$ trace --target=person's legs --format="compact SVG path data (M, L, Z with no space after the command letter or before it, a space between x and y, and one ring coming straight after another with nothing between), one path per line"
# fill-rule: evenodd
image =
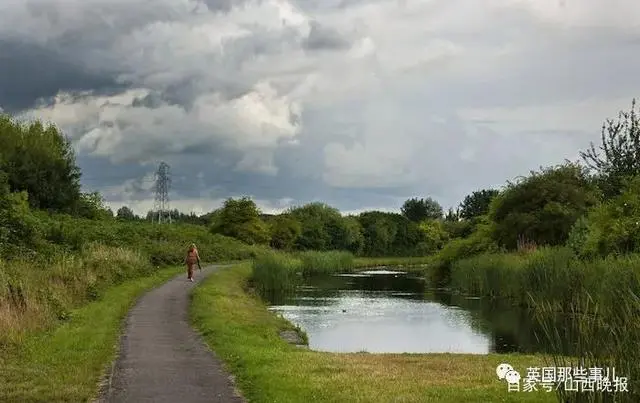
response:
M188 274L188 279L191 280L193 279L193 264L192 262L188 262L187 264Z

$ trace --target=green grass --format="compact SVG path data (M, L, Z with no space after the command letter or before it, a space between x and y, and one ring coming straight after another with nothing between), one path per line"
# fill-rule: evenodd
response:
M303 275L307 276L319 274L329 274L341 272L351 272L354 268L354 255L348 252L336 251L319 252L313 251L305 251L296 255L302 260L302 265Z
M146 277L135 279L105 290L101 298L82 307L70 311L70 320L60 326L45 332L39 332L25 335L19 348L0 357L0 401L39 402L77 402L90 400L96 396L98 383L106 368L115 358L116 348L124 317L136 299L141 293L162 283L180 272L182 268L171 267L160 270Z
M508 393L506 385L496 379L495 368L499 363L509 362L524 375L528 366L543 365L543 357L524 355L407 354L335 354L302 350L281 340L278 334L280 330L294 328L289 322L269 312L260 298L246 287L252 271L251 265L245 264L216 272L194 290L190 314L192 323L203 335L207 343L224 361L227 367L236 377L239 387L250 402L300 402L304 401L323 402L456 402L554 402L557 398L551 393Z
M514 303L532 309L546 341L551 347L556 365L580 366L578 360L565 357L578 357L590 366L617 367L621 376L628 376L631 392L619 396L617 401L640 401L640 351L637 347L640 332L640 255L627 255L587 260L578 259L569 248L542 248L534 252L526 254L484 254L452 263L450 287L459 292L481 296L505 297ZM569 395L572 401L610 401L596 394Z

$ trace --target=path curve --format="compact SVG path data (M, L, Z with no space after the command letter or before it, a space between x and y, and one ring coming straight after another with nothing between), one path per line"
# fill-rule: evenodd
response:
M200 271L196 271L193 283L187 281L186 273L178 276L141 297L128 315L124 333L121 337L119 355L116 361L110 378L100 401L112 403L136 402L175 403L197 403L201 402L240 403L245 402L236 392L230 376L223 369L221 361L209 349L189 324L188 314L190 290L205 277L223 266L209 266Z

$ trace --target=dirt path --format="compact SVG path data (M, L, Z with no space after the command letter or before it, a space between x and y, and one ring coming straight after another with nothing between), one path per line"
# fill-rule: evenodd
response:
M207 275L220 268L220 266L211 266L196 272L194 283L188 282L184 273L144 295L130 312L127 318L125 332L121 339L119 356L114 366L112 374L102 394L101 402L125 402L186 403L205 402L238 403L244 402L234 390L234 386L228 374L224 372L220 361L207 347L188 323L189 294L191 289Z

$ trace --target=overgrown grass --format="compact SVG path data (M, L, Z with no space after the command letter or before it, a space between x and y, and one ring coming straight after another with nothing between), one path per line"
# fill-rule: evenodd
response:
M292 290L299 282L301 276L305 276L352 271L354 267L354 256L347 252L332 251L328 252L316 252L312 251L293 253L270 251L259 253L253 261L252 283L263 295Z
M106 366L115 359L116 347L124 317L136 299L141 293L162 283L178 273L182 269L173 267L159 270L148 276L129 281L114 287L104 290L99 299L76 309L68 310L68 320L60 326L45 332L30 332L22 334L20 346L0 354L0 401L25 402L74 402L87 401L96 397L99 382Z
M451 268L451 287L464 293L484 296L505 297L518 304L532 309L540 326L543 330L541 336L550 347L554 357L554 364L575 367L616 367L620 376L628 376L630 393L618 394L616 401L640 401L640 351L637 347L640 335L640 255L628 255L590 260L581 260L568 248L542 248L529 254L485 254L454 263ZM569 401L612 401L613 397L601 394L581 394L560 390L560 397ZM571 360L565 357L578 357Z
M278 335L281 330L293 328L290 323L268 311L261 299L245 287L253 269L248 264L216 272L194 291L191 309L191 320L210 346L224 361L227 367L236 377L239 387L250 402L381 402L518 402L527 401L556 402L554 395L546 392L522 393L508 393L506 384L497 381L495 370L499 363L508 362L525 375L527 367L542 365L542 357L525 355L402 354L331 354L299 349L284 342Z
M72 319L71 309L84 303L99 299L105 289L131 279L151 274L155 269L144 254L126 249L95 244L89 244L78 254L63 254L51 262L37 261L0 261L0 349L21 343L25 335L30 332L48 328L57 323Z
M516 303L526 306L532 306L533 299L551 304L558 310L566 310L575 305L576 301L582 301L587 294L601 310L605 309L607 315L615 315L622 293L626 290L635 295L640 295L640 255L628 255L591 260L580 260L569 248L541 248L534 252L523 254L518 253L506 254L484 254L452 263L450 287L455 290L479 296L492 296L512 298Z
M311 251L305 251L296 255L302 260L302 268L304 277L317 274L329 274L343 272L351 272L354 268L354 257L350 252L334 251L321 252Z
M285 253L272 252L270 253L263 253L254 260L252 266L252 283L262 295L277 292L283 292L291 290L298 284L302 269L302 260Z
M105 245L126 248L139 251L148 256L152 264L157 266L181 264L184 257L185 249L192 243L196 243L204 261L226 261L251 259L267 248L248 245L235 239L211 233L206 226L183 224L159 225L141 221L132 222L112 220L103 220L99 221L75 218L62 215L55 215L51 216L41 212L36 212L42 237L46 242L63 248L71 252L80 251L87 242L99 242Z
M582 390L575 391L563 383L557 392L561 401L582 402L640 402L640 352L638 348L640 337L640 296L630 293L626 289L622 289L619 301L616 306L616 313L612 315L604 313L589 295L585 294L581 300L576 300L567 311L558 312L556 307L541 300L536 305L536 317L543 329L545 338L553 347L553 359L549 366L579 368L602 368L602 375L610 378L610 391L597 390L602 385L595 385L596 393L586 393ZM554 326L559 316L571 316L571 321L563 320L563 326ZM626 377L626 391L620 388L616 377Z

